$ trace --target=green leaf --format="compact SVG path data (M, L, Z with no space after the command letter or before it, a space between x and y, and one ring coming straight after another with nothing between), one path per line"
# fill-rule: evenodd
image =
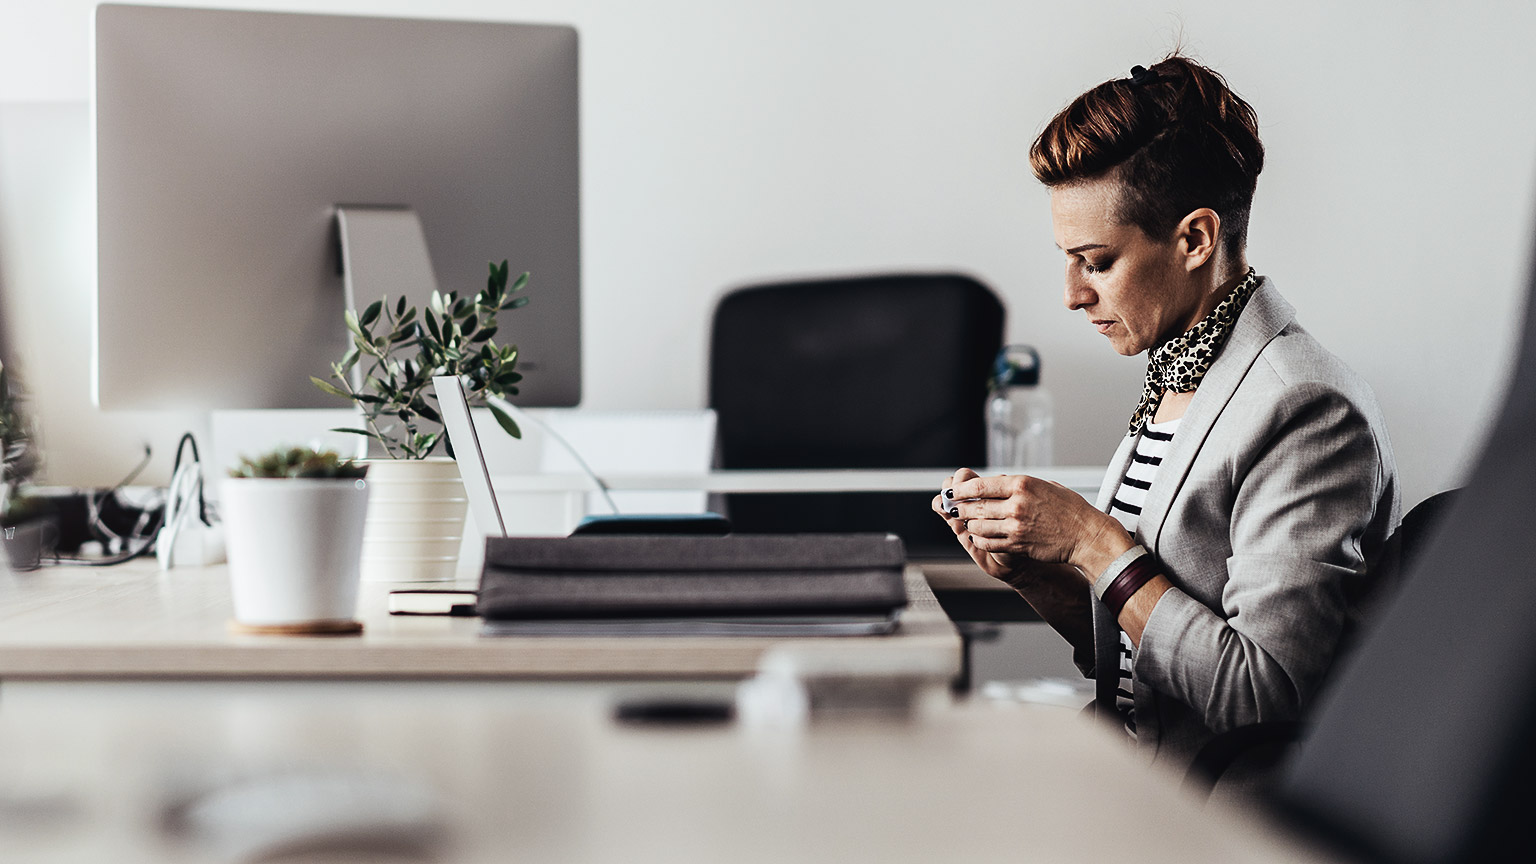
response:
M440 315L444 312L444 302L443 297L438 291L434 290L431 295L429 302L429 308L434 312Z
M529 301L528 297L525 296L521 297L516 297L508 301L501 306L501 310L508 310L520 308L527 305Z
M410 324L415 318L417 311L415 307L406 308L403 313L398 316L397 327L403 328Z
M423 455L429 455L442 437L443 432L435 432L429 434L417 436L417 445L419 450L423 452Z
M372 303L365 309L359 321L360 325L365 328L371 326L378 318L381 312L383 300L379 300Z
M478 331L473 338L474 341L481 342L485 342L491 339L498 331L498 326L492 325L484 328Z
M407 299L403 294L399 299L396 305L395 315L397 319L403 319L407 310Z
M529 281L531 272L525 271L514 281L508 293L514 293L525 288ZM503 262L503 279L505 279L506 272L505 267L505 262Z
M433 340L440 343L443 339L441 332L437 324L435 315L426 315L423 319L426 324L427 329Z
M355 311L351 309L344 310L344 320L347 327L356 337L366 340L367 337L360 325Z
M338 427L328 430L333 432L359 435L378 440L383 440L380 436L373 432L365 429L342 427Z
M349 371L356 365L360 358L361 353L358 347L354 343L345 354L339 366L333 367L337 372L339 377L345 377L345 373Z
M488 405L489 408L498 425L512 437L519 439L522 437L520 428L511 416L502 409L495 405Z
M328 394L346 399L352 398L346 393L328 382L314 376L309 376L312 383L320 389Z
M478 326L476 318L472 316L466 319L460 327L461 334L467 337L471 336Z

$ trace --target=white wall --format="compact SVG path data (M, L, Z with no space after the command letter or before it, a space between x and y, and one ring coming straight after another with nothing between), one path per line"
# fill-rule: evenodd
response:
M240 2L241 7L574 23L582 34L586 405L603 409L702 406L708 321L713 300L728 286L776 276L918 267L964 269L990 282L1010 305L1010 338L1039 345L1060 410L1059 462L1103 463L1134 403L1143 362L1116 357L1080 317L1060 307L1060 254L1052 247L1045 195L1030 178L1025 150L1047 118L1080 90L1160 56L1181 33L1186 49L1218 68L1257 107L1269 156L1256 199L1249 258L1297 304L1303 323L1370 380L1385 406L1411 500L1455 482L1504 385L1530 246L1536 131L1535 5L1525 2L1456 5L1409 2L1018 2L1014 0L778 0L772 3L608 0ZM47 146L0 137L0 189L7 186L0 254L24 308L16 310L26 370L43 403L69 403L70 444L55 450L49 477L65 483L109 482L148 437L162 449L161 472L183 419L101 414L85 406L73 363L87 352L82 331L40 310L85 308L91 281L88 171L83 106L59 106ZM90 4L84 0L5 0L0 7L0 102L83 102L87 97Z

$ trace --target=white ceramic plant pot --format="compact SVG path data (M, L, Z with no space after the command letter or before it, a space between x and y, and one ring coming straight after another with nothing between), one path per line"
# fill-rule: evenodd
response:
M354 479L229 478L222 482L221 499L235 617L242 624L261 626L353 621L356 613L360 551L369 493L367 481Z
M430 458L423 460L365 460L369 466L368 481L372 490L364 536L361 567L362 580L386 582L441 581L455 578L468 503L456 461L449 458Z

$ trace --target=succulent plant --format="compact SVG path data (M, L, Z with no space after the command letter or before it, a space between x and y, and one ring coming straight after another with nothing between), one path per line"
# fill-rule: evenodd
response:
M365 477L367 466L358 464L350 459L344 459L333 451L317 451L312 448L295 448L278 449L252 458L242 455L238 464L229 470L229 476L234 478L349 479Z
M530 274L524 272L508 287L508 262L491 264L487 287L470 299L434 291L427 308L419 310L401 297L392 304L387 296L375 301L359 313L347 309L344 319L354 342L339 362L331 364L334 383L312 376L311 381L324 392L349 400L363 412L366 428L345 428L332 430L362 435L379 442L390 458L424 459L445 439L442 428L422 427L420 423L441 424L431 378L440 375L455 375L463 380L469 405L485 405L487 396L505 397L518 394L517 347L497 345L493 338L498 332L497 313L526 305L528 297L511 297L526 286ZM519 439L522 433L512 417L495 405L488 406L498 423L509 435ZM359 364L367 362L359 375Z

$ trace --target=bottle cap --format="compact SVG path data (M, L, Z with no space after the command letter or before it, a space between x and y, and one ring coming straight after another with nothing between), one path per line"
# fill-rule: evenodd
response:
M1038 386L1040 378L1040 359L1037 351L1030 345L1006 345L999 352L995 362L992 389L996 390L1013 386Z

